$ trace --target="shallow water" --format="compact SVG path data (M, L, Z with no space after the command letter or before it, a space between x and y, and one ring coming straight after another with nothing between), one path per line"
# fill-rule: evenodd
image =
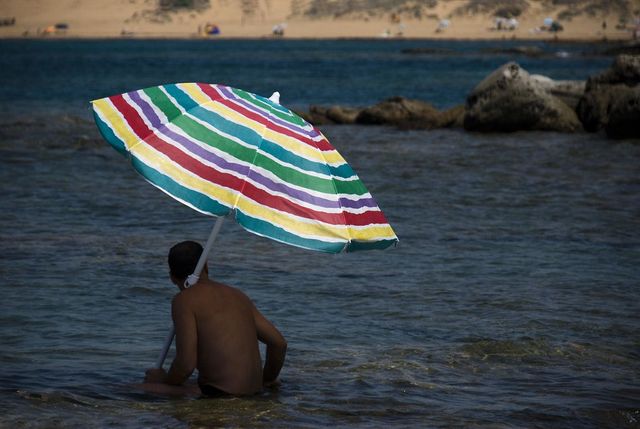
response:
M542 133L482 135L450 130L402 131L384 127L328 126L322 130L356 170L390 220L401 240L397 248L382 252L324 255L285 246L247 233L231 221L226 221L209 265L219 280L241 287L287 337L290 347L280 389L251 399L179 399L148 395L131 388L154 361L170 322L168 308L174 291L168 282L165 255L168 246L182 239L204 240L213 222L152 189L97 133L86 104L88 100L147 85L190 80L222 82L268 94L272 88L291 94L292 104L326 103L367 104L395 94L424 98L441 107L456 104L477 81L508 58L476 54L485 44L452 44L461 54L407 59L397 51L420 42L393 43L337 42L230 42L212 47L199 42L0 42L16 61L0 64L3 80L11 84L0 88L0 177L3 201L0 211L0 288L0 427L325 427L330 425L363 427L620 428L640 426L640 305L637 292L640 275L640 144L636 141L612 143L599 135ZM521 59L529 70L556 78L583 77L606 67L610 59L577 55L584 47L574 46L570 59ZM123 72L142 48L152 48L140 70ZM338 76L355 76L364 69L367 77L343 83ZM65 65L63 69L40 69L51 60ZM220 68L206 67L215 52ZM237 53L262 47L253 57Z

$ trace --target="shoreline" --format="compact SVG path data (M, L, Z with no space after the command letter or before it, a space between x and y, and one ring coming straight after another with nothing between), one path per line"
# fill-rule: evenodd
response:
M39 35L27 36L0 36L0 41L33 40L50 41L77 40L108 40L112 41L119 40L197 40L209 42L238 41L246 40L251 41L261 40L266 41L360 41L393 42L403 41L412 42L418 41L439 42L523 42L527 43L540 42L551 44L640 44L640 40L635 40L631 38L583 38L577 37L565 38L559 37L555 38L531 37L497 37L493 38L483 37L395 37L353 36L317 37L319 36L279 37L269 35L259 36L243 36L203 37L196 34L190 35L165 35L152 33L144 35L110 35L106 36L96 35L51 35L43 36Z

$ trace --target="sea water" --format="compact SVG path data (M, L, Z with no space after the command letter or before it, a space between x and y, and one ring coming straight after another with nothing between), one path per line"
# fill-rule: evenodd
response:
M464 102L465 95L487 74L509 60L517 60L526 70L559 79L583 79L608 67L612 58L594 55L594 45L538 45L548 54L534 59L487 52L516 42L329 41L203 41L0 41L0 240L0 427L325 427L632 428L640 425L640 144L636 141L611 142L600 134L533 132L474 134L458 130L404 131L387 127L325 126L321 129L356 170L381 207L401 240L396 249L337 255L319 254L279 244L250 234L230 220L225 223L209 262L212 275L245 291L288 339L289 349L280 388L254 398L218 399L170 398L146 394L132 387L154 363L170 323L169 306L176 289L168 281L166 250L178 240L204 240L214 221L170 199L138 176L126 161L100 138L91 116L89 100L162 83L195 81L227 84L268 96L277 89L284 105L304 110L311 104L368 105L394 95L422 99L444 109ZM436 53L410 56L401 50L427 46Z

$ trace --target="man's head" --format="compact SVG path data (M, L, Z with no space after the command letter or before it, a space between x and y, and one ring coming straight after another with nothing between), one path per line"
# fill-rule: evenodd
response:
M168 257L168 262L170 270L170 274L172 279L179 287L182 286L187 277L193 273L196 267L198 261L203 250L202 246L198 243L193 241L184 241L175 245L170 249Z

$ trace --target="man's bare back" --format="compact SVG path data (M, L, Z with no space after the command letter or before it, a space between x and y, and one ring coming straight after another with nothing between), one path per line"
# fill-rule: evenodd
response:
M286 351L286 341L277 329L258 310L249 298L240 290L208 279L206 267L199 281L188 289L182 286L184 279L173 275L171 280L182 289L174 298L172 304L172 315L176 332L176 356L168 373L158 369L149 370L145 381L179 385L189 378L195 368L199 371L198 383L203 392L210 390L236 395L254 394L262 389L263 385L275 382L283 364ZM258 341L265 343L267 347L264 371L262 367Z

